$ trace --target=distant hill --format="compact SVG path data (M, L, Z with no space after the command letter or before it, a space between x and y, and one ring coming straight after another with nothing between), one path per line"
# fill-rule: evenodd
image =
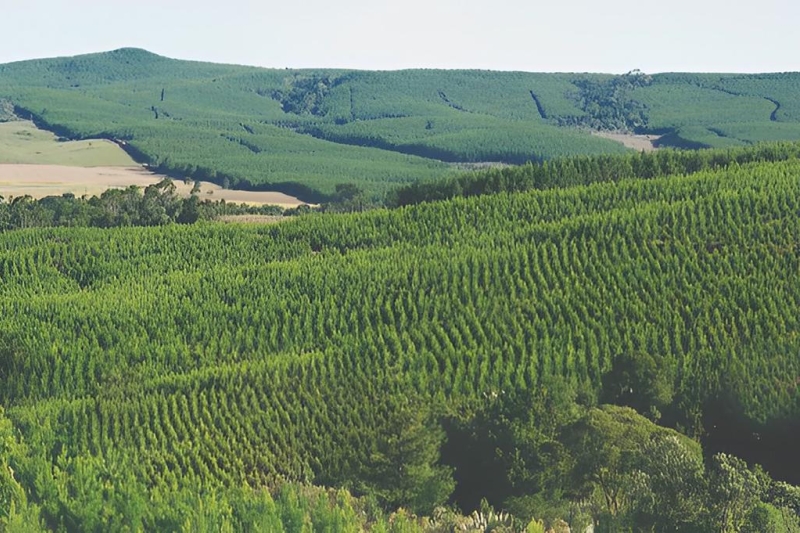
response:
M124 49L68 58L35 60L0 65L0 120L17 115L70 139L101 137L123 140L131 156L164 172L210 180L229 187L276 189L314 202L331 194L338 183L356 183L374 198L403 183L446 176L457 171L451 163L523 163L573 155L625 152L621 143L591 135L589 130L610 130L661 135L659 145L689 148L738 146L766 140L800 140L800 73L751 75L719 74L644 74L637 71L621 76L593 74L549 74L517 72L414 70L384 72L331 70L280 70L175 60L137 49Z

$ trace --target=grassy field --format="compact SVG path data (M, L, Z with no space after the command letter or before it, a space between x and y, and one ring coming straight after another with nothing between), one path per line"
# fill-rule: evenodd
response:
M30 121L13 121L0 124L0 164L61 165L83 167L126 167L139 166L129 155L113 142L106 140L90 140L59 142L54 134L39 129Z

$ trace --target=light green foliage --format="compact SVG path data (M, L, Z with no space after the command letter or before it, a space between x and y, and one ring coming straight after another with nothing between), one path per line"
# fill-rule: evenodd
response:
M24 442L20 441L12 423L6 416L2 406L0 406L0 533L23 533L43 531L41 523L39 507L29 501L26 492L24 474L24 469L28 455L28 449ZM0 352L0 358L6 355Z
M714 520L716 529L722 533L732 533L742 531L748 523L748 519L755 518L760 521L764 518L760 513L753 514L765 488L761 479L753 472L749 470L746 464L741 459L725 454L717 454L713 459L711 466L710 489L714 499Z
M674 502L693 502L682 493L694 490L702 479L702 458L699 446L676 432L661 428L645 420L630 409L611 406L591 409L579 420L568 428L566 441L575 461L573 470L578 487L583 483L587 495L599 498L598 504L607 516L618 517L637 507L648 504L647 497L663 499L659 506L671 498ZM685 516L677 509L671 509L676 517Z
M27 502L24 492L14 474L14 470L9 463L8 453L4 449L0 459L0 520L8 519L14 510L25 506ZM0 430L3 441L3 448L8 447L8 441L14 437L9 436L7 431L10 427L10 421L3 419L2 423L3 427Z
M535 520L530 521L525 530L525 533L545 533L545 529L543 521L533 519Z
M800 531L800 522L797 515L792 515L785 510L776 508L775 506L762 502L753 507L746 524L742 528L742 533L795 533Z
M762 74L751 76L726 76L721 78L718 83L719 87L731 92L744 95L756 95L770 100L774 107L774 114L771 119L780 122L797 122L800 118L800 101L797 96L800 85L800 73L793 72L786 73Z
M379 421L347 414L367 401L386 406L375 388L387 368L398 368L420 392L472 397L483 392L525 390L551 374L561 375L571 387L597 392L620 348L670 353L680 373L674 391L693 406L725 386L741 403L743 416L763 421L796 413L797 397L788 387L763 386L799 373L790 332L797 326L794 239L796 232L797 162L787 162L668 178L472 199L357 215L313 217L274 227L171 227L155 230L45 230L2 234L0 307L4 316L3 335L20 332L14 379L3 384L3 400L16 418L34 407L21 404L49 399L58 416L58 438L75 451L101 451L115 442L139 451L146 476L161 481L174 474L236 480L278 473L295 476L321 473L336 462L311 459L343 450L349 432L332 422L341 416L371 436ZM218 452L223 466L180 442L227 442ZM703 297L710 293L737 295L721 301ZM303 417L303 423L286 424L288 413ZM325 403L327 410L296 408ZM751 309L774 309L767 318ZM176 421L171 430L161 427L165 419ZM197 462L173 462L196 454ZM749 214L758 209L770 223ZM311 439L314 430L328 437Z
M759 123L731 123L719 125L714 128L717 136L724 136L734 142L737 138L745 143L750 143L771 141L794 140L800 138L800 123L794 122L763 122Z
M630 97L648 106L647 130L670 132L663 140L665 144L689 148L707 147L720 148L771 140L795 140L800 138L800 131L797 127L800 116L800 101L797 97L797 89L800 78L797 73L755 75L689 75L675 74L655 75L651 86L637 89Z
M176 61L137 50L124 50L63 60L43 60L2 66L0 93L18 106L22 118L33 117L61 135L77 138L110 137L125 139L137 159L167 171L242 187L268 187L304 195L311 201L331 193L336 182L357 182L372 196L380 195L397 183L447 175L448 167L436 161L398 154L394 150L434 157L449 153L454 160L504 159L521 162L566 154L623 150L616 144L581 133L564 131L543 123L530 91L539 90L544 107L562 111L573 109L565 95L571 85L566 77L509 73L412 71L403 73L367 73L332 71L283 71ZM341 134L327 134L325 129L308 129L309 124L337 131L337 124L371 117L374 112L378 117L409 116L450 120L464 135L463 139L442 137L428 146L420 144L430 131L423 127L404 128L406 145L387 150L328 142L298 132L316 132L320 137L343 141ZM453 108L445 90L472 108L469 112ZM370 144L355 140L348 144Z
M462 174L449 179L432 182L417 183L394 190L389 205L399 206L463 196L467 197L505 192L521 192L536 189L564 188L601 182L620 181L630 179L649 179L679 174L692 174L706 170L722 169L757 162L773 162L797 159L800 154L800 144L783 142L719 150L694 151L660 150L655 152L609 156L605 155L558 159L540 164L529 164L521 166L489 169Z
M368 121L357 121L342 125L320 123L306 126L301 130L317 137L341 143L379 148L451 162L498 162L523 164L529 161L540 161L553 158L596 153L625 153L625 149L617 143L583 133L537 121L509 120L488 115L447 112L440 115L432 115L396 118L385 118Z
M368 502L356 499L345 490L333 490L287 483L274 488L274 495L264 489L233 487L211 489L201 486L178 488L163 486L148 488L136 479L130 459L112 452L109 457L101 458L87 455L71 458L63 454L53 463L36 451L29 451L25 444L15 440L12 458L22 485L16 484L19 495L10 501L1 501L0 533L24 533L54 530L67 532L148 531L232 532L236 531L303 532L331 532L354 533L366 530L388 530L393 525L381 515L374 513ZM8 432L15 432L9 421L0 412L0 429L5 447L1 456L4 469L8 466ZM408 532L422 532L424 521L408 521ZM0 497L5 496L6 479L0 479ZM28 492L31 500L42 505L27 502L23 490Z

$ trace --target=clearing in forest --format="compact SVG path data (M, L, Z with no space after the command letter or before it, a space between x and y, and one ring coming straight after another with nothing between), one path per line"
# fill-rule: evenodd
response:
M639 151L644 151L649 152L658 149L655 143L661 137L657 135L639 135L623 133L619 133L604 131L597 131L592 133L597 136L618 142L629 148Z

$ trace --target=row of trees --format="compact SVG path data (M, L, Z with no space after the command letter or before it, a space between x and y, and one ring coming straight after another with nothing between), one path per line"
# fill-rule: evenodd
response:
M298 533L311 530L355 533L366 530L389 533L433 531L427 520L417 518L406 511L390 514L383 511L374 499L356 499L345 489L333 490L282 482L271 489L244 486L175 488L166 486L150 488L135 476L134 458L117 453L104 458L87 456L71 457L63 454L53 460L36 442L30 443L20 438L0 407L0 532L19 533L50 531L81 532L126 531L194 531L203 532L266 531L280 533ZM469 519L452 515L451 520L469 524Z
M399 187L390 194L387 200L388 206L400 206L457 197L566 187L632 179L651 179L657 177L697 173L705 170L724 168L730 165L791 160L800 157L800 143L774 143L724 150L696 151L661 150L656 152L621 155L604 155L558 159L537 164L492 169L464 174L433 182L419 182Z
M280 207L274 206L255 207L228 203L222 201L200 200L196 193L184 198L176 194L176 187L171 180L166 179L142 189L134 185L125 189L109 189L98 196L80 198L68 193L61 196L51 196L36 200L29 196L10 198L7 202L0 196L0 231L41 227L56 227L60 226L81 227L158 226L172 223L192 224L202 219L212 219L223 215L250 214L280 215L283 211Z

